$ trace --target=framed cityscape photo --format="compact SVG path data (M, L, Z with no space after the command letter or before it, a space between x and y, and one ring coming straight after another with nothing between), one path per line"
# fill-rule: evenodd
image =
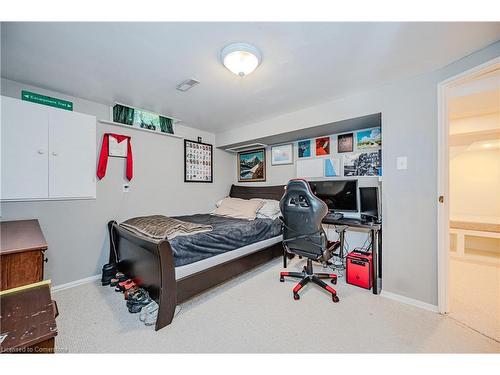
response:
M280 165L293 164L293 144L283 144L285 145L271 146L271 165Z
M238 153L237 161L238 173L238 182L249 182L266 181L266 152L264 148L259 148L261 149L257 149L241 152Z
M337 139L338 147L338 153L353 152L353 133L349 133L348 134L344 134L338 135L338 141Z
M381 152L376 151L374 152L366 152L343 155L344 159L344 176L381 176Z
M196 182L213 183L213 152L212 145L200 142L184 139L184 182Z

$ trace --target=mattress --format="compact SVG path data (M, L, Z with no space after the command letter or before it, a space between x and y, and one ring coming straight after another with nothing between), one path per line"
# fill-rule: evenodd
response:
M226 253L263 241L276 237L281 235L281 224L279 219L274 220L268 219L256 219L252 221L222 217L206 214L198 214L194 215L175 217L176 219L193 223L210 225L213 227L213 231L186 236L177 237L169 241L171 247L173 252L175 268L187 265Z
M175 268L175 278L178 280L196 273L226 262L233 260L258 251L262 249L273 245L282 242L282 235L280 235L275 237L248 245L243 247L201 260L196 262L181 266Z

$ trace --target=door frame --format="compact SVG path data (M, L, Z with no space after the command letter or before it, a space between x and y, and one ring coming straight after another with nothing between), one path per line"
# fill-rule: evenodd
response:
M449 220L449 154L448 150L449 140L448 99L449 89L476 77L497 69L500 67L500 56L484 63L449 78L438 83L438 93L437 97L438 103L438 125L437 129L438 145L438 172L437 185L438 199L437 222L437 248L438 252L437 256L438 266L438 313L445 314L449 312L449 245L450 241ZM442 204L439 200L441 196L444 197Z

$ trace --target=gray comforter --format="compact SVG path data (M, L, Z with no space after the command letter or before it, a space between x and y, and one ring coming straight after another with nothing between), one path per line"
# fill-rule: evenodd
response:
M173 250L175 267L182 266L249 245L261 241L277 236L281 234L281 226L279 218L275 220L267 219L256 219L252 221L220 217L207 214L199 214L195 215L174 217L179 220L200 224L212 225L213 230L209 232L177 237L169 241Z

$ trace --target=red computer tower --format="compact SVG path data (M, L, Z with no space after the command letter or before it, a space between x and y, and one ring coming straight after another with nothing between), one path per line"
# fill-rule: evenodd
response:
M346 283L354 285L367 289L372 289L372 279L373 271L372 254L356 250L355 250L348 254L346 264Z

